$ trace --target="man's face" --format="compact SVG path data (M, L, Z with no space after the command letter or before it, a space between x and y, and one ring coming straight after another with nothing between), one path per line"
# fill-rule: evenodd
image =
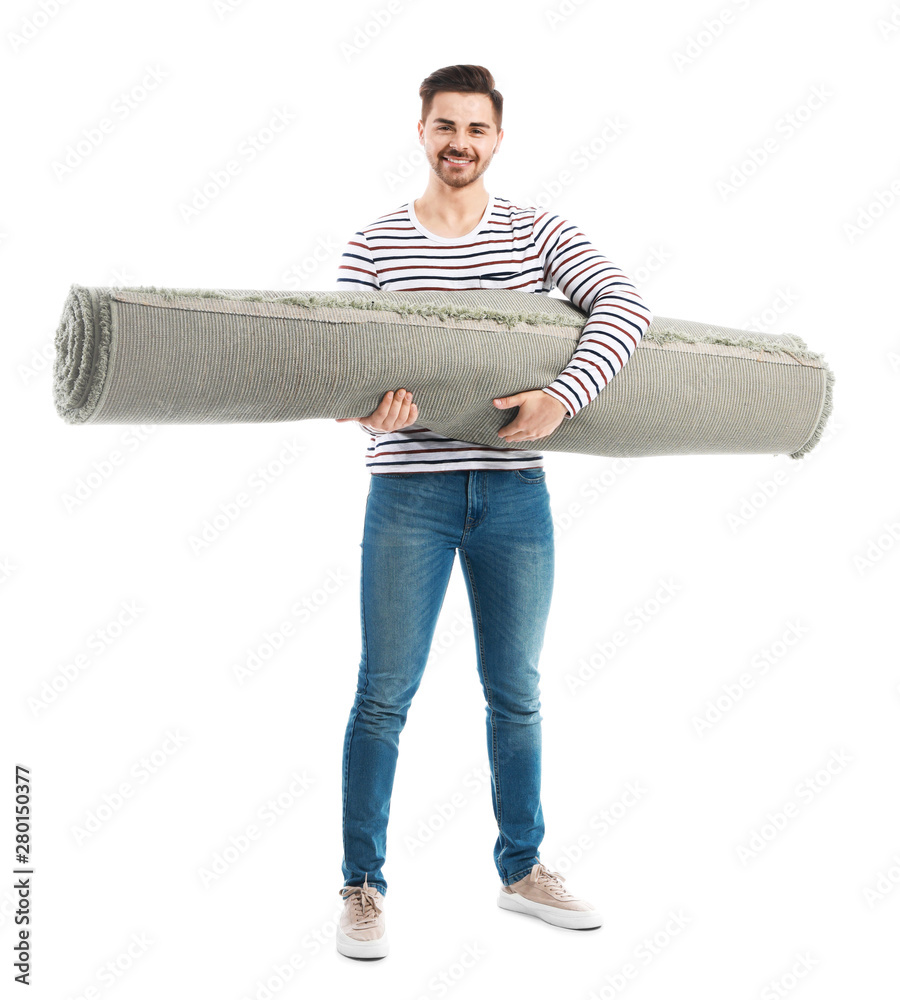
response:
M427 122L418 121L418 130L429 164L440 180L452 187L462 188L476 180L487 170L493 155L499 147L503 134L502 128L498 131L494 122L493 107L488 95L450 92L440 92L435 95ZM459 163L453 162L460 158L466 162Z

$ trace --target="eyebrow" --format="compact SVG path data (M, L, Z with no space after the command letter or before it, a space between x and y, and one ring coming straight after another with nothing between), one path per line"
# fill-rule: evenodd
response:
M482 122L469 122L470 127L474 126L484 128L491 128L490 124ZM457 124L453 120L441 118L436 118L434 123L443 123L453 125Z

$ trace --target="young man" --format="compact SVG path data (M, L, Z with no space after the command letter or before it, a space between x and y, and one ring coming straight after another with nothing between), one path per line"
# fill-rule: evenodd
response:
M501 883L498 904L561 926L582 929L601 926L601 919L591 904L567 892L560 875L543 867L538 855L545 829L540 798L541 738L538 664L551 600L554 566L553 528L542 454L531 450L487 447L444 437L419 424L411 385L386 391L375 412L356 419L370 436L367 465L371 473L361 548L361 626L363 645L356 694L346 729L343 756L343 912L336 939L339 952L354 958L378 958L387 954L384 914L386 833L401 730L424 669L457 551L464 574L475 630L479 674L486 700L486 736L492 776L492 803L499 831L493 855ZM633 285L571 222L533 207L521 207L486 191L482 178L502 142L502 97L485 67L460 64L435 71L421 84L422 116L417 129L431 169L425 195L388 213L352 236L342 257L337 280L342 289L364 291L502 288L547 295L555 285L588 317L572 360L551 384L492 401L497 408L518 408L517 416L497 432L506 441L539 441L591 402L632 356L653 317Z

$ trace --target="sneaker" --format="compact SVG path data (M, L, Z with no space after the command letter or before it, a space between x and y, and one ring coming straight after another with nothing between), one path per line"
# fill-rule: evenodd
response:
M339 891L344 900L344 907L336 933L336 945L339 953L351 958L372 959L385 957L389 951L385 930L384 906L385 898L377 887L369 886L366 873L363 885L345 886Z
M592 929L602 927L602 919L592 905L583 899L578 899L563 887L564 877L547 869L541 863L536 863L528 876L508 886L502 886L497 902L501 908L533 915L555 925L575 929Z

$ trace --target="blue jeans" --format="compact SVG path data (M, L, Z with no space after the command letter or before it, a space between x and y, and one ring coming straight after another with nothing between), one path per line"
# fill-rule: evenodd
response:
M370 473L361 556L361 614L362 654L355 697L346 729L343 753L343 885L361 885L366 877L386 895L387 883L383 873L390 802L398 756L399 738L413 697L420 683L458 549L468 593L476 639L478 673L486 700L486 735L491 774L492 803L499 833L492 853L504 886L529 875L545 832L540 795L541 759L541 724L538 663L551 601L554 566L553 526L544 468L512 470L464 470L430 473Z

